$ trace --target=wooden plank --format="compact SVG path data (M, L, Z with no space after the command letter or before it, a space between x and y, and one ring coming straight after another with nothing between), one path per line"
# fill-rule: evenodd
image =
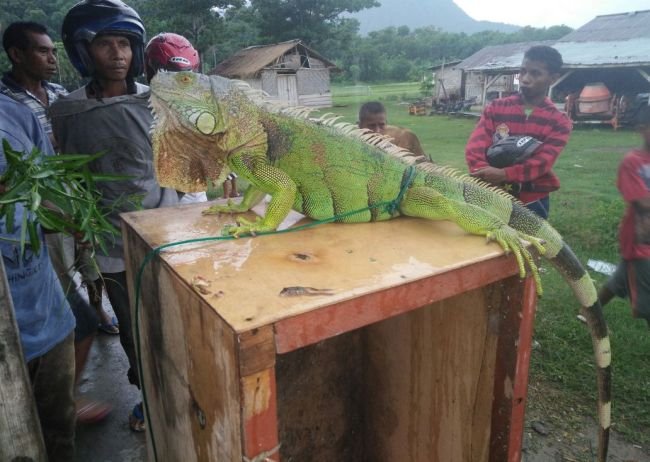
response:
M272 326L265 326L261 328L256 328L238 335L240 376L244 377L274 367L276 351L275 352L274 332Z
M277 352L283 353L395 316L470 290L492 283L508 275L519 274L515 259L503 256L493 260L479 262L472 266L458 268L448 272L388 289L368 294L364 296L337 304L328 306L293 317L281 320L275 324Z
M14 310L3 261L0 257L0 461L23 461L45 462L47 458L35 403L33 397L15 318Z
M242 449L246 462L262 462L279 461L278 421L277 416L277 389L274 369L268 369L241 379L242 397Z
M223 320L196 294L195 290L182 280L160 258L155 258L145 271L142 281L142 293L139 324L144 382L150 418L148 422L148 451L150 460L176 462L211 461L215 460L242 461L239 373L235 335ZM130 292L134 293L134 274L148 251L148 245L132 230L123 225Z
M508 453L508 462L520 462L522 457L521 452L522 448L525 420L525 414L530 358L532 347L533 332L537 300L536 287L533 278L528 277L525 282L523 299L521 303L521 318L517 344L517 354L515 370L514 386L511 411Z
M448 272L461 267L468 267L504 255L497 244L486 244L483 237L468 235L453 223L404 218L384 222L364 224L329 224L293 233L187 245L163 251L161 255L179 277L189 282L199 276L211 282L206 294L198 294L208 304L238 333L244 332L323 307L337 304ZM207 206L199 204L183 207L165 208L125 214L124 218L151 247L186 239L219 236L225 223L233 223L236 217L231 215L205 216L200 213ZM278 296L285 287L297 286L333 289L333 295L285 297Z
M496 332L494 328L495 309L489 302L484 289L478 289L368 327L367 331L368 359L366 370L366 410L365 437L368 460L383 462L388 461L428 462L433 460L463 462L487 461L489 450L493 380L491 380L496 359Z
M534 284L530 279L523 281L516 277L503 281L500 287L495 287L490 296L494 304L499 307L497 356L499 357L494 374L494 399L492 409L492 433L490 447L490 462L519 462L521 439L523 435L523 414L525 407L525 387L521 387L527 382L527 370L532 332L531 309L534 313L536 299L534 295ZM527 327L522 331L521 327L524 319ZM511 446L519 442L518 449ZM523 300L526 301L524 310ZM525 378L520 374L526 374Z
M276 370L278 394L278 418L281 446L280 450L282 461L320 461L357 462L367 460L363 436L364 420L364 407L368 397L365 390L366 338L366 329L361 329L278 356Z

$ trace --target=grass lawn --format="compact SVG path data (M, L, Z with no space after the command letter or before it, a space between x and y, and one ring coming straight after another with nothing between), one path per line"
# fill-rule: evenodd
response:
M585 265L589 258L616 263L618 259L617 226L624 208L615 184L618 164L627 150L640 144L640 138L632 131L590 127L575 129L569 143L554 167L561 180L562 189L552 194L550 222L564 237ZM579 307L568 287L556 272L545 265L550 270L542 275L544 294L538 305L535 338L539 345L532 354L530 383L539 390L529 404L529 412L543 410L545 420L553 426L571 431L572 424L577 422L571 415L596 417L595 399L596 387L592 347L587 329L575 319ZM650 445L650 331L644 321L632 319L627 301L614 300L606 308L606 317L610 328L613 356L613 429L627 439L645 447ZM465 170L464 145L477 120L453 118L441 115L429 116L408 115L408 102L419 98L417 83L394 92L391 86L372 87L370 94L359 85L360 91L355 94L352 87L333 87L335 106L331 111L344 115L346 121L355 123L360 103L380 99L387 109L389 123L410 128L418 135L425 150L436 162ZM597 287L604 282L605 276L591 271Z

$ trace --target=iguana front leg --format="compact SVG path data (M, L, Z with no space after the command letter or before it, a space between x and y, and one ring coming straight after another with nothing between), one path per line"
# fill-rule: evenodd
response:
M513 228L494 215L474 205L447 198L431 187L415 186L408 191L400 205L400 211L403 215L439 220L448 220L452 221L471 234L484 235L490 241L496 241L506 253L512 252L515 256L519 267L520 277L525 277L527 265L536 283L538 295L542 295L541 279L534 258L528 250L526 244L531 243L541 254L545 253L545 249L541 240L535 237L518 231Z
M226 204L214 204L201 212L205 215L215 215L221 213L241 213L249 211L263 199L266 193L251 185L244 192L242 199L238 202L235 202L230 199L228 199Z
M240 213L248 211L255 205L267 194L271 195L271 200L267 208L265 215L252 222L242 218L236 219L240 226L231 226L224 229L222 233L237 236L272 231L276 229L288 214L294 204L297 188L295 182L283 171L269 164L265 156L259 152L245 150L231 155L229 162L233 171L250 182L250 186L246 191L242 200L238 205L230 201L226 205L210 207L205 213Z

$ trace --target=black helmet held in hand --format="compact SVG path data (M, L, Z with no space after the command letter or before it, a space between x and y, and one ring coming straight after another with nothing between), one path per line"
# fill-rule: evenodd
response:
M119 0L84 0L74 5L65 16L62 27L62 39L67 53L71 62L83 77L92 77L94 70L94 66L87 49L88 44L98 35L107 34L124 36L128 38L132 49L132 60L129 72L129 77L136 77L142 74L144 70L144 46L146 39L144 24L135 10Z
M538 140L529 136L509 136L496 142L489 147L486 154L489 165L493 167L500 168L507 167L516 163L521 163L530 157L543 143Z

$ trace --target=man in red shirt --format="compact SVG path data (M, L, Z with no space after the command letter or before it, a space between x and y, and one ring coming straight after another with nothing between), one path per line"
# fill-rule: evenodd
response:
M550 192L559 189L559 180L552 170L553 165L568 140L572 126L567 116L558 110L547 96L549 86L559 78L563 62L560 53L552 47L544 46L534 46L527 50L524 56L519 75L520 92L516 95L495 100L487 106L479 122L472 133L466 146L465 158L471 175L497 186L515 183L518 198L531 210L544 218L548 217L550 203L549 198ZM487 149L494 143L509 136L523 136L523 134L538 139L543 144L525 161L503 168L489 166L486 156Z
M600 290L599 298L603 306L615 296L630 298L634 317L644 318L650 327L650 105L645 105L637 115L638 129L643 141L643 146L626 154L619 167L617 186L626 204L626 210L619 229L619 237L622 260L614 274Z

